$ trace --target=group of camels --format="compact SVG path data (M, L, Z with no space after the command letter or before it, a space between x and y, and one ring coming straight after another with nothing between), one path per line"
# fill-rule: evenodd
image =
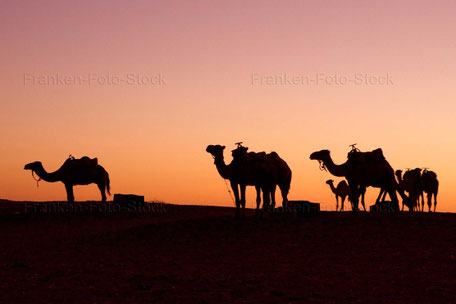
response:
M345 178L349 184L342 180L335 188L333 179L326 181L336 196L338 210L338 197L342 198L340 211L344 209L344 200L348 197L354 211L358 211L359 198L365 211L364 195L367 187L375 187L380 189L376 204L385 198L386 193L391 197L393 211L399 211L399 202L396 192L403 198L402 210L406 206L411 210L424 210L424 199L423 192L427 193L429 211L431 211L431 201L434 196L434 212L436 208L439 182L435 173L426 169L422 173L420 169L408 170L403 176L400 170L395 172L385 158L381 149L368 152L361 152L353 146L345 163L337 165L333 162L329 150L323 150L312 153L309 159L319 161L321 169L329 171L332 175ZM248 148L237 142L237 148L232 151L232 161L227 165L224 159L225 146L219 145L208 145L206 151L211 154L218 172L224 180L229 180L236 204L236 216L245 215L246 191L246 186L256 186L256 213L260 212L261 194L263 194L263 211L274 210L275 206L275 192L278 185L282 196L282 211L287 213L287 205L292 176L292 171L284 160L275 152L268 153L262 152L248 152ZM24 169L29 170L38 175L38 181L43 180L49 182L61 181L65 186L68 202L74 202L73 186L80 185L97 184L102 196L102 201L106 202L106 191L110 196L110 183L109 176L105 169L99 165L97 159L91 159L87 157L76 159L70 155L61 167L54 172L48 173L43 167L42 163L37 161L25 165ZM419 202L420 195L422 199L420 209Z
M370 152L361 152L352 145L352 149L348 154L347 160L344 164L336 165L332 160L329 150L322 150L311 154L310 159L319 161L322 169L327 170L334 176L345 177L348 182L342 181L335 188L332 180L327 181L332 191L336 196L336 211L338 207L338 198L341 198L341 210L343 210L345 198L349 197L353 210L358 210L359 197L362 197L362 204L365 211L364 195L366 188L370 186L380 188L380 192L376 200L376 204L385 199L385 195L388 193L392 202L392 208L395 212L399 210L399 204L396 192L403 198L402 210L404 209L404 205L408 207L410 211L417 210L424 211L424 201L423 192L427 193L429 211L431 211L431 201L434 196L434 213L436 208L439 182L435 173L426 169L421 173L421 169L408 170L402 179L402 171L398 170L395 172L383 155L382 149L377 149ZM419 205L419 197L422 196L421 209ZM409 196L408 198L404 192L408 192Z
M402 170L396 170L395 174L397 178L399 186L405 191L409 193L409 197L415 204L415 208L419 211L424 211L424 192L427 196L427 203L429 213L431 210L432 202L432 198L434 198L433 210L435 213L437 202L437 198L439 186L439 182L436 173L427 169L415 168L417 169L408 170L402 175ZM420 204L420 196L421 198L421 207Z
M439 183L436 173L427 169L416 168L412 170L408 169L402 177L402 170L396 170L395 174L400 188L404 191L408 193L411 201L414 202L414 208L418 211L424 211L424 203L425 205L424 193L426 193L427 199L428 211L431 212L432 208L432 197L434 202L433 211L436 212L437 198ZM335 188L334 184L334 180L330 179L326 181L329 186L336 199L336 211L343 211L346 198L351 202L350 197L351 192L349 187L345 180L341 180ZM362 198L361 202L363 206L364 210L366 210L364 200L365 191L361 193ZM339 197L341 203L339 209ZM404 203L401 208L404 209ZM421 198L421 206L420 203L420 196Z

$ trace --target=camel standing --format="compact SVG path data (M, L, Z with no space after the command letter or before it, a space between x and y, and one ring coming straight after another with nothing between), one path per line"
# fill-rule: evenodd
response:
M250 185L255 186L257 194L257 212L261 201L261 191L263 191L263 206L268 206L273 185L272 180L273 180L272 173L268 165L263 162L254 162L246 163L242 166L231 163L226 166L224 159L224 152L225 146L217 145L209 145L205 150L212 155L218 172L223 178L229 180L235 198L236 208L236 217L239 217L241 211L243 218L245 215L245 194L246 186Z
M433 195L434 197L434 212L436 211L437 199L438 190L439 186L439 182L437 178L437 174L435 172L425 169L422 174L421 177L421 181L424 193L425 191L427 195L427 197L428 211L431 212L432 198ZM423 210L424 208L424 203L423 205Z
M292 175L291 170L287 164L275 151L268 154L264 152L247 152L249 148L239 145L236 149L232 151L233 160L232 164L236 167L240 166L241 167L248 163L265 162L269 167L272 174L271 200L271 210L274 211L275 207L275 194L276 186L279 186L282 197L282 208L285 213L287 210L288 195L290 187ZM259 201L257 201L257 209L259 209ZM268 206L264 204L264 209L267 209Z
M80 159L74 159L71 155L59 169L54 172L48 173L44 168L41 162L37 161L25 165L24 170L31 170L39 176L39 178L47 182L55 182L59 181L64 183L67 194L67 202L74 202L73 186L78 185L87 185L93 183L97 184L102 196L102 201L106 202L106 191L110 196L110 181L109 176L105 169L97 163L97 159L91 159L87 157L84 157Z
M344 204L346 197L350 195L350 189L347 183L343 180L338 183L337 187L334 187L334 180L330 179L325 182L330 186L331 191L335 194L336 200L336 211L338 211L339 205L339 196L341 200L341 207L339 211L343 211L344 207Z
M352 209L352 211L354 207L352 202L350 199L350 192L351 194L350 188L345 180L340 181L335 189L334 184L334 180L330 179L325 182L330 186L331 191L336 195L336 212L338 209L338 197L341 197L341 207L340 211L344 210L344 202L346 197L348 196ZM366 211L365 204L365 199L364 201L366 189L364 188L365 189L360 189L361 199L361 203L363 207L364 211Z
M384 157L381 148L370 152L363 152L353 151L348 154L348 159L344 164L336 165L331 158L329 150L323 150L312 153L310 157L311 160L317 160L321 163L322 167L329 170L329 172L335 176L344 177L347 179L351 192L352 201L354 205L354 211L359 211L358 206L360 191L370 186L380 188L388 193L393 203L393 211L399 211L399 205L396 191L399 193L410 210L414 210L412 204L397 183L395 178L393 169ZM376 203L379 203L380 195Z

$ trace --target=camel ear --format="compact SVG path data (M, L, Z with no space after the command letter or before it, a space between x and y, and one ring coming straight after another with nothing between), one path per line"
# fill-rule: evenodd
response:
M222 146L223 151L226 147L227 146Z

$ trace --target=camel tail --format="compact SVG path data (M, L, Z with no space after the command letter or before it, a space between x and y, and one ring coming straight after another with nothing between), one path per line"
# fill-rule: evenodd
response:
M107 175L107 179L106 188L108 195L111 196L110 189L110 182L109 175Z
M280 185L279 184L280 191L281 189L282 195L288 196L291 186L291 171L290 169L289 175L286 180L285 182Z

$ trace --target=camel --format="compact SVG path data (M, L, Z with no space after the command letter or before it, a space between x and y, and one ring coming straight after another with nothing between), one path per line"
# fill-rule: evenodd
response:
M341 199L341 206L340 211L343 211L344 207L344 203L346 198L350 193L350 189L347 183L343 180L338 183L337 187L338 188L334 187L334 180L330 179L325 182L330 186L331 191L335 194L336 200L336 211L338 211L339 205L339 196Z
M61 181L65 186L68 202L74 202L73 186L78 185L87 185L93 183L97 184L102 196L102 201L106 202L106 195L105 190L110 196L110 182L109 175L103 167L99 165L97 159L91 159L87 157L83 157L80 159L76 159L70 155L70 156L59 169L53 172L49 173L45 170L41 162L37 161L25 165L24 170L30 170L38 175L39 179L48 182L54 182Z
M287 164L275 151L268 154L264 152L247 152L249 148L241 146L241 143L237 143L239 144L238 148L232 151L233 163L235 165L251 162L266 161L271 170L273 181L271 192L271 210L275 211L275 194L276 186L278 186L281 191L282 199L282 208L283 212L287 212L288 206L287 207L288 198L287 198L291 184L292 172Z
M412 212L413 208L408 198L400 188L396 182L393 169L384 157L381 148L370 152L351 151L348 155L348 160L344 163L340 165L336 165L331 158L329 150L323 150L315 152L310 155L310 159L319 161L323 169L327 169L332 175L346 178L348 182L351 192L351 198L354 205L354 211L359 211L358 206L360 191L369 186L380 188L382 190L376 202L378 204L382 191L387 191L393 203L393 211L399 211L399 205L396 191L399 193L408 207Z
M337 188L334 187L334 180L330 179L325 182L330 186L331 191L335 194L336 198L336 212L338 209L338 197L341 197L341 207L339 211L342 211L344 208L344 202L346 197L348 196L351 204L352 209L353 211L353 204L350 199L350 194L351 192L349 187L346 181L344 180L340 181L337 186ZM360 193L362 198L361 201L364 211L366 211L364 198L365 196L366 189L364 188L365 189L360 189Z
M434 211L435 213L437 202L437 197L439 185L439 182L437 178L437 174L435 172L425 169L424 169L422 174L421 177L422 188L425 193L426 191L427 197L428 211L431 212L432 198L433 195L434 197ZM424 202L423 204L423 210L424 208Z
M291 177L291 169L289 172L289 177L288 186L280 182L286 179L277 179L283 171L283 167L280 167L281 161L286 164L276 153L267 154L263 152L261 153L247 153L248 148L240 146L236 149L232 151L233 161L228 165L225 164L223 153L226 146L216 145L209 145L205 150L212 155L217 169L222 178L229 180L235 197L236 207L236 215L238 218L240 209L242 206L242 216L244 216L245 204L245 190L246 186L255 186L257 194L256 202L257 206L256 213L258 213L261 202L261 191L263 191L263 210L266 211L270 202L270 196L274 199L273 207L275 203L275 190L277 184L281 188L283 200L286 206L288 192L290 187ZM241 196L239 196L239 189L240 187Z
M272 173L268 165L264 162L253 162L242 164L244 165L230 163L229 165L226 165L224 159L224 152L225 146L217 145L208 145L206 151L212 155L218 172L224 179L229 180L235 198L236 210L236 217L239 217L241 211L243 217L245 217L245 194L246 186L255 186L257 194L257 213L259 210L259 206L261 202L261 191L263 191L263 209L269 205L269 199L273 183Z
M424 203L422 192L421 181L421 171L420 167L415 169L406 171L402 177L402 170L396 170L395 174L397 178L398 183L401 189L409 194L409 198L418 211L420 211L420 205L419 200L421 195L422 199L422 206ZM402 211L404 207L404 204L402 204Z

